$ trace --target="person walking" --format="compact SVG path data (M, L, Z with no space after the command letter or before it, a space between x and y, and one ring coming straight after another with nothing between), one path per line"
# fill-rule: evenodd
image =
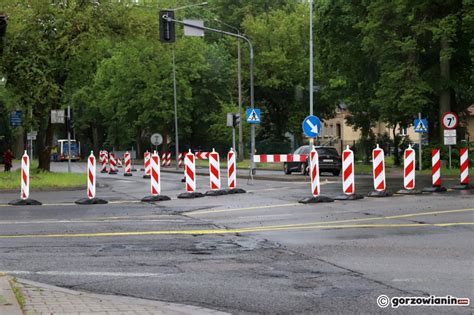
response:
M5 168L5 172L9 172L10 171L12 167L12 163L13 155L10 149L9 149L5 152L4 152L3 156Z

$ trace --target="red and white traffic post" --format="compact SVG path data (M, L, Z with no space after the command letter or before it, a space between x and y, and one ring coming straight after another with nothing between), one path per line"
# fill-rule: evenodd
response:
M127 150L124 155L124 164L125 162L124 176L132 176L131 169L131 156L129 152Z
M404 152L404 189L399 190L397 193L402 194L419 194L422 192L415 189L415 155L415 151L410 145Z
M88 158L87 171L87 198L82 198L74 202L77 204L105 204L108 202L102 199L96 198L96 159L92 151Z
M355 186L354 163L354 153L347 144L346 149L342 153L342 183L343 195L338 196L333 199L338 200L352 200L363 199L363 196L359 194L355 194Z
M147 151L149 159L150 181L151 195L145 197L140 201L145 202L152 202L170 200L169 196L161 195L161 179L160 158L158 153L155 150L154 153L150 155Z
M143 176L143 178L150 178L151 176L151 156L150 152L146 151L144 154L144 167L145 173Z
M189 149L189 152L185 154L184 162L185 166L185 188L186 192L179 195L178 194L178 198L195 198L204 196L202 193L196 192L196 173L195 166L196 156Z
M374 148L372 152L373 168L373 175L374 191L368 194L371 197L385 197L390 196L393 194L386 190L385 166L384 159L384 150L377 144L376 148Z
M116 162L116 158L115 153L111 152L109 155L109 174L113 175L117 174Z
M161 165L163 168L166 164L166 153L162 153L161 161Z
M218 153L213 149L209 154L209 171L210 187L211 191L207 191L205 195L210 196L224 195L228 193L228 190L221 190L220 158Z
M459 163L460 171L460 185L453 187L454 189L463 190L467 190L472 189L474 188L473 186L469 184L469 167L468 148L460 148L460 165Z
M311 184L311 191L312 197L303 199L298 202L303 203L312 203L329 202L333 202L334 199L324 196L320 196L320 188L319 165L319 156L317 152L314 147L313 148L309 155L310 172Z
M228 187L227 191L229 194L242 193L246 193L245 189L237 188L237 169L236 158L237 154L232 147L230 149L227 155L227 177Z
M102 150L100 154L101 169L101 173L107 173L108 154L109 153L105 150Z
M21 185L20 199L14 200L8 203L11 205L41 205L41 202L29 198L29 190L30 178L29 174L30 166L30 159L28 155L26 149L21 159Z
M166 167L171 167L171 152L168 152L166 159Z
M447 191L445 187L441 186L441 166L440 153L440 149L435 148L431 150L432 162L432 187L425 187L422 192L442 192Z
M178 166L180 169L183 165L183 154L181 153L179 153L178 158Z

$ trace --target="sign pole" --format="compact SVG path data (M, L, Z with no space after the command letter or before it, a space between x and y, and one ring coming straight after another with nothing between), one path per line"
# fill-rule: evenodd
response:
M452 166L451 161L451 145L448 145L449 157L449 169L451 169L451 164Z
M309 2L309 10L310 28L309 33L310 31L309 38L309 90L310 96L309 94L310 104L310 114L308 115L312 116L313 114L313 91L314 88L313 83L313 29L312 25L313 7L313 1L311 0ZM314 138L310 137L312 138L309 138L310 152L313 150L314 142Z
M236 131L234 126L232 130L233 136L232 134L233 138L233 146L232 146L235 151L236 149Z
M421 172L422 168L422 143L423 133L420 133L419 146L419 169ZM422 118L421 113L418 113L418 119L421 121Z
M71 125L71 114L70 107L68 104L67 113L67 117L68 121L67 128L68 146L68 173L71 173L71 131L70 133Z

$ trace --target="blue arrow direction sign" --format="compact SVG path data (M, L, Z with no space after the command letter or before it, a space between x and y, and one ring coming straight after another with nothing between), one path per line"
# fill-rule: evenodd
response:
M254 108L247 108L246 111L247 123L251 123L258 124L261 122L260 115L260 109Z
M22 120L22 112L20 111L13 111L15 112L11 112L10 117L10 125L14 127L19 126L21 126Z
M304 119L302 127L303 127L303 131L307 137L313 138L318 136L320 132L321 128L321 124L320 119L316 116L313 115L309 116Z
M428 124L427 119L415 119L414 122L414 131L418 133L427 133L428 131Z

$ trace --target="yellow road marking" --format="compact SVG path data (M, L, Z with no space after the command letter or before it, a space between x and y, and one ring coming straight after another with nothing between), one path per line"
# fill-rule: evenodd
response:
M367 224L345 225L319 225L290 227L257 227L242 229L225 229L203 230L176 230L124 232L83 233L71 234L42 234L20 235L0 235L0 239L23 238L47 238L76 237L97 237L130 236L164 235L200 235L223 234L248 233L255 232L264 232L285 230L286 231L292 230L313 229L344 229L367 228L393 228L432 227L444 227L455 226L474 225L474 222L451 222L447 223L436 223L432 224L424 223L418 224L414 223L398 224Z

